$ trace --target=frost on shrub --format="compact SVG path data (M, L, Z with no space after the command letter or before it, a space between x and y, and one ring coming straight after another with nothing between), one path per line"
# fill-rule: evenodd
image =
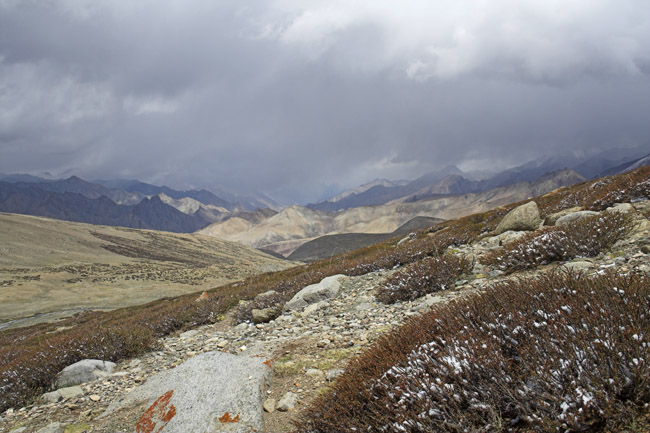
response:
M378 288L376 297L378 301L389 304L399 301L411 301L430 293L450 288L460 275L471 271L474 262L466 258L453 255L444 255L439 257L433 257L412 263L396 273Z
M546 264L556 261L570 260L577 257L592 257L609 248L618 240L624 237L630 226L630 217L619 213L604 213L606 214L585 218L578 221L572 226L554 227L543 228L535 232L528 234L481 258L482 263L496 266L502 270L509 272L536 267L541 264Z
M300 431L319 432L570 432L601 432L622 431L645 413L650 397L650 323L648 316L650 282L647 277L635 275L624 277L611 274L591 278L569 273L554 273L534 279L511 281L490 289L483 295L465 299L417 318L377 344L350 366L334 385L332 392L316 401L304 414L299 424Z

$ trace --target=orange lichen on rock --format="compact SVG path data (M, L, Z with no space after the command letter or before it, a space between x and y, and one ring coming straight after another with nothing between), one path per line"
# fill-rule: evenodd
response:
M207 292L202 292L202 294L194 301L198 302L201 302L207 300L209 297Z
M136 433L159 433L164 427L176 414L176 407L169 402L173 394L173 390L170 390L160 397L146 410L139 420L136 426Z
M218 418L221 423L235 423L239 421L240 419L239 415L238 413L235 417L231 417L231 415L227 411L224 415Z

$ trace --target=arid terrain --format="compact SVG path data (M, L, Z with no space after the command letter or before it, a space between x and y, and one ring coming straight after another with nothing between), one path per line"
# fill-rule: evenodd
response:
M288 268L291 264L242 245L206 236L100 226L68 222L39 217L0 213L0 327L8 327L11 320L33 318L12 323L21 325L68 316L78 311L88 309L110 309L143 303L164 297L199 291L241 279L254 274Z

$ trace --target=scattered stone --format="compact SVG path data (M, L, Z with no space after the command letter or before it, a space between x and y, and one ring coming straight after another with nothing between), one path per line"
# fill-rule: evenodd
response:
M9 431L9 433L21 433L26 432L27 427L18 427L20 428L16 428Z
M525 204L519 206L510 211L501 221L497 226L495 230L495 235L497 235L510 230L515 231L532 231L539 228L541 221L538 207L534 200Z
M94 394L88 397L91 401L96 402L100 401L101 399L102 398L98 395Z
M59 388L56 392L60 394L64 399L69 399L84 395L83 389L79 386L72 386L70 387Z
M645 254L650 254L650 245L643 245L640 249L641 252Z
M251 312L252 318L252 323L257 324L267 323L279 316L280 312L278 308L269 307L268 308L258 309L253 309Z
M297 401L297 395L291 392L287 392L280 400L277 405L276 409L279 411L284 412L291 410L293 410Z
M149 408L143 414L135 430L140 431L138 426L153 425L151 431L164 431L168 433L202 432L220 430L227 424L228 431L247 432L252 430L263 431L264 427L262 412L263 396L271 378L271 369L264 365L262 359L243 356L237 356L221 352L207 352L194 357L175 368L161 372L148 378L145 384L136 388L121 399L113 402L101 417L106 417L124 408L133 407L141 402L148 402ZM164 414L157 418L154 414Z
M222 340L217 343L217 347L222 349L228 346L229 342L226 340Z
M599 212L589 211L580 211L576 212L570 213L561 217L556 221L555 226L565 226L573 224L577 221L590 217L599 215Z
M320 283L309 285L301 290L289 301L285 304L284 309L285 311L296 310L303 310L307 305L333 298L337 296L343 279L347 278L345 275L340 274L324 278Z
M264 401L263 405L263 409L268 413L272 413L275 411L276 407L276 400L273 398L269 398Z
M56 422L54 422L44 427L37 431L37 433L64 433L65 429L63 424Z
M64 368L57 376L56 385L57 388L62 388L89 382L102 378L108 377L113 371L116 365L115 363L108 361L85 359Z

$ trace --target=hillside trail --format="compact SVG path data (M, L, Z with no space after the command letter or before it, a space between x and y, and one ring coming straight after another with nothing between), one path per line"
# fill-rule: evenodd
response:
M62 423L65 433L97 432L106 433L133 432L146 407L131 407L104 418L99 417L110 404L141 385L154 374L168 370L201 353L215 351L266 358L273 371L271 384L267 391L267 398L276 402L289 392L297 396L294 407L284 410L264 411L265 432L278 433L292 430L292 419L319 395L327 390L330 383L345 367L348 361L360 354L382 335L411 317L434 306L477 293L489 286L508 279L532 276L561 266L583 272L587 275L614 268L623 273L631 271L650 273L650 221L646 225L615 244L610 251L593 258L579 258L567 263L541 266L534 270L505 275L500 271L477 264L469 279L457 281L453 289L430 294L414 301L387 305L376 302L374 295L378 286L396 271L385 270L354 277L344 277L337 297L301 312L287 312L269 323L255 325L246 323L236 325L232 311L223 321L159 339L158 349L138 358L119 362L113 374L105 379L81 385L82 394L56 403L39 403L4 414L0 426L2 432L36 432L54 422ZM454 252L476 256L499 246L498 239L488 238L472 244L454 248Z

